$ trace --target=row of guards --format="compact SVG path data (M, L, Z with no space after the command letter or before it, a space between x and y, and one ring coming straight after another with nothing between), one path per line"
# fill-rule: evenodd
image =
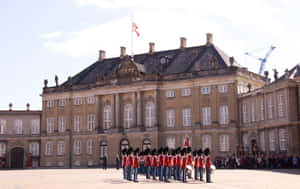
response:
M185 142L184 148L170 149L168 147L157 149L147 149L141 152L138 148L134 150L131 148L122 150L122 156L123 178L130 181L138 182L138 174L142 174L145 173L147 179L151 179L155 180L159 179L159 181L170 182L170 179L174 178L173 179L178 181L187 182L187 178L192 179L192 175L194 175L194 179L197 180L204 181L203 176L206 173L206 183L212 183L211 176L215 169L216 169L214 165L211 164L210 155L210 149L206 148L203 152L202 149L192 151L188 144L188 137Z

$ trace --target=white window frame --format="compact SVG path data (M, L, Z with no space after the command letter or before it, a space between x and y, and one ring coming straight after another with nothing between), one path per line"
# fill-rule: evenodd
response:
M166 146L170 149L175 149L176 144L176 140L175 136L167 136L166 139Z
M182 123L184 127L187 127L192 126L192 109L190 108L183 108L182 111Z
M82 98L80 97L78 97L74 99L74 105L81 105L82 103Z
M154 103L152 102L148 102L146 103L145 112L145 124L146 128L150 128L154 127L155 114L155 110Z
M48 100L47 103L47 108L53 108L54 106L54 100Z
M66 120L65 116L60 116L58 119L58 132L62 133L66 131Z
M278 132L279 136L279 150L282 151L287 151L288 147L288 135L287 128L281 128L278 130L279 134Z
M175 97L175 91L173 90L167 90L166 93L166 98L171 98Z
M89 131L93 131L95 127L96 121L96 115L94 114L88 114L87 119L87 130Z
M211 125L212 121L211 123L211 107L209 106L205 106L207 107L202 107L202 124L206 126L209 125Z
M38 119L34 120L31 120L31 133L32 135L39 134L40 134L40 120Z
M227 93L228 91L228 85L219 85L218 88L218 92L221 93Z
M175 110L173 109L168 109L166 112L166 116L167 120L166 118L167 123L167 127L171 127L174 128L175 126Z
M260 145L261 151L265 152L266 150L265 136L265 132L263 131L261 131L260 134Z
M208 149L212 150L212 136L208 134L203 134L205 135L202 135L201 139L201 143L202 149L210 148Z
M95 104L95 97L93 96L89 96L91 97L87 97L87 104L91 104L89 105L94 104Z
M211 90L211 88L209 87L202 87L201 90L201 94L210 94Z
M103 158L105 155L107 158L108 152L108 146L106 141L102 141L100 144L100 158Z
M222 152L229 152L230 148L230 139L229 135L225 134L223 134L219 136L219 151Z
M219 108L219 123L223 125L229 124L229 106L227 105L220 105Z
M273 129L269 131L269 151L271 152L275 152L276 150L276 133L274 129Z
M263 121L265 120L265 112L264 103L264 99L261 99L260 102L260 120Z
M254 122L256 121L255 116L256 118L255 113L255 102L252 102L251 105L251 121Z
M57 155L64 155L65 153L65 141L58 141L57 144Z
M53 152L53 142L52 141L48 141L47 143L46 141L45 148L45 155L47 156L51 156Z
M181 90L181 96L191 96L191 88L184 88L182 89Z
M24 131L23 128L23 120L14 120L14 124L15 134L18 135L22 135Z
M66 104L66 99L59 99L59 102L58 103L60 107L64 107Z
M268 103L267 102L268 106L268 119L270 120L274 119L274 117L273 112L274 114L273 108L274 110L273 98L271 97L269 97L267 101Z
M92 139L88 139L86 142L86 152L88 155L92 155L93 151L93 143Z
M5 154L6 154L6 143L2 142L0 142L0 157L4 156L2 155Z
M127 129L131 128L133 124L133 108L132 104L126 104L124 107L124 128Z
M80 115L76 115L75 117L74 115L74 131L76 132L80 132L82 128L82 117Z
M104 120L103 118L104 124L104 129L110 129L112 124L112 109L110 105L106 105L104 108L103 113Z
M243 123L248 123L248 116L247 107L247 103L243 103L242 105L243 117Z
M39 156L39 143L37 142L30 142L29 145L29 152L32 154L30 155L37 157L35 156Z
M2 135L6 134L6 120L0 120L0 135Z
M285 98L284 100L284 95L280 94L282 95L278 95L277 97L278 103L277 107L278 111L278 116L279 118L283 118L284 116L284 112L285 114L284 109L284 104Z
M74 147L73 145L74 153L74 154L79 155L81 154L82 148L82 144L81 140L74 140L74 145L73 143Z
M46 119L47 124L46 127L48 135L49 134L54 133L54 117L49 117Z

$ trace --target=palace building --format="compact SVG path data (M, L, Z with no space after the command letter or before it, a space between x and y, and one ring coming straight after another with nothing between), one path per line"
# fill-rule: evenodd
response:
M28 151L39 160L37 165L43 167L90 167L99 166L103 157L107 156L109 166L115 165L115 159L122 149L130 146L134 148L158 148L166 146L170 148L183 147L184 141L188 136L191 147L195 149L210 147L213 158L219 158L234 154L239 154L241 150L251 155L254 145L268 156L279 153L291 155L300 153L300 131L299 127L300 107L300 66L295 66L292 70L287 70L284 76L278 78L275 72L275 80L271 83L267 72L262 76L249 71L213 44L213 34L206 34L206 44L188 48L186 38L180 38L179 48L173 50L155 51L155 43L149 43L149 52L132 56L127 56L125 47L121 47L119 57L107 58L103 50L99 51L99 57L97 61L63 83L59 84L57 75L55 79L56 86L48 86L48 80L45 80L42 96L42 112L32 112L37 120L41 115L38 134L27 133L19 134L11 132L3 133L1 129L3 125L15 128L19 118L14 117L15 127L9 117L3 117L0 111L0 154L6 153L9 161L13 161L15 148L22 150L25 158ZM38 153L29 147L34 143L38 145ZM23 111L22 114L31 115L31 111ZM10 111L5 111L7 115L16 114Z

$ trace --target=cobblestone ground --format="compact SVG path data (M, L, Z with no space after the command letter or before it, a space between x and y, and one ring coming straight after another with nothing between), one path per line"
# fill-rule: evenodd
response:
M135 188L164 189L168 188L177 189L183 189L183 187L193 188L214 189L265 189L300 189L300 170L275 170L271 171L253 170L218 170L213 174L212 179L215 183L208 183L192 180L188 180L188 183L183 183L175 181L171 181L171 183L166 183L150 180L146 180L143 175L139 175L139 183L128 182L122 179L122 170L109 169L105 170L99 169L41 169L39 170L16 170L0 171L0 189L101 189L115 188L118 189Z

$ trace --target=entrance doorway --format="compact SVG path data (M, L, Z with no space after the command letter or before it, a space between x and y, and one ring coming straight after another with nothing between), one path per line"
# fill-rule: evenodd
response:
M256 155L257 151L257 144L256 139L252 139L251 142L251 148L252 154Z
M18 148L13 148L11 151L11 168L14 168L19 169L24 168L23 164L24 162L24 150L23 148L17 147Z

